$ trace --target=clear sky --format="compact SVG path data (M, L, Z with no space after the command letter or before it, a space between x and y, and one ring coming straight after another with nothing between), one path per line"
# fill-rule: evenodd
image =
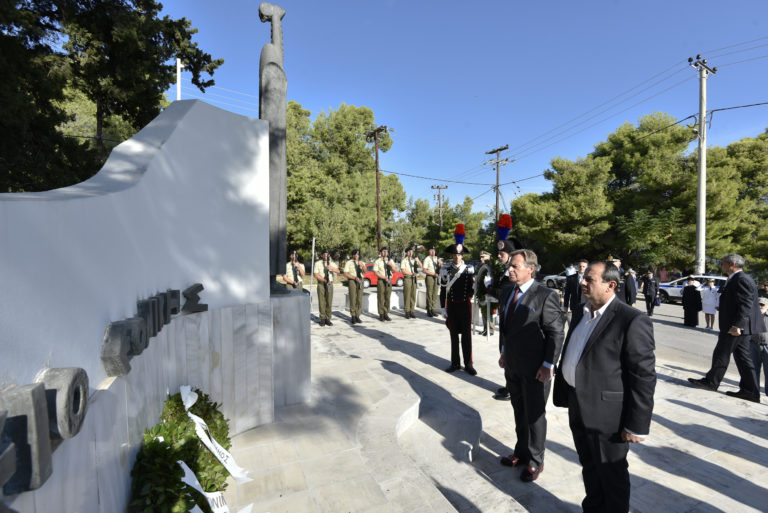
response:
M484 152L509 144L502 156L517 160L501 168L501 183L541 175L553 157L582 158L624 122L635 123L641 116L660 110L681 119L698 112L699 78L686 59L699 53L719 70L707 80L709 110L768 101L768 0L550 0L546 1L492 0L471 2L454 0L283 0L276 2L288 12L283 20L288 96L316 115L345 103L372 108L378 124L395 128L393 149L379 157L382 171L398 173L408 196L433 200L432 185L447 185L445 192L453 205L467 196L475 198L475 210L488 211L496 201L490 186L449 182L495 183L495 171ZM199 31L195 39L204 50L226 62L215 74L216 85L202 95L182 74L182 98L202 97L211 104L246 115L258 117L258 64L261 47L270 40L269 25L259 21L257 0L166 0L164 12L175 18L186 16ZM763 132L768 126L768 105L714 113L707 145L722 145ZM522 193L550 191L550 183L540 176L501 187L504 205Z

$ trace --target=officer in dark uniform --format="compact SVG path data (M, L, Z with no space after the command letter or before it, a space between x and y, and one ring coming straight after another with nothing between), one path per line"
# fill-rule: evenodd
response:
M464 224L458 224L454 236L457 243L446 248L446 252L450 255L452 262L450 266L445 266L441 271L447 280L445 284L445 305L446 323L450 331L451 345L451 365L445 370L452 373L460 368L460 345L464 363L464 368L467 373L474 376L478 372L473 368L472 353L471 316L471 301L474 291L474 276L472 271L463 261L463 254L467 252L463 245L464 237Z

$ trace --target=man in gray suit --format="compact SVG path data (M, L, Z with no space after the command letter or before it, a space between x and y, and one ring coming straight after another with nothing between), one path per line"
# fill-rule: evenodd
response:
M721 260L721 271L729 276L726 285L720 289L719 312L719 326L720 330L717 343L713 351L711 368L703 378L688 378L689 383L714 391L719 387L729 364L732 354L740 376L739 391L726 391L727 395L753 402L760 402L759 389L755 376L755 366L751 356L750 339L752 335L764 332L765 328L758 303L757 287L752 278L743 272L745 259L737 254L727 254Z
M503 290L500 299L500 330L503 334L504 345L499 364L505 371L505 377L514 413L517 440L513 454L501 458L501 463L506 466L525 466L520 478L526 482L534 481L543 470L546 430L545 408L549 396L554 368L559 356L564 337L563 319L557 292L534 281L535 270L538 266L537 255L532 251L524 249L512 252L508 271L510 280L514 285Z

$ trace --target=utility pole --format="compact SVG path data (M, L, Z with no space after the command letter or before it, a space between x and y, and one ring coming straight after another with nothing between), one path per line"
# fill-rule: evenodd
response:
M499 195L500 193L499 188L500 166L502 164L506 164L510 162L509 159L500 160L500 152L508 149L508 144L505 146L490 150L484 153L487 154L496 154L496 159L486 162L489 163L496 163L496 182L495 191L496 195L495 212L495 219L498 220L499 216Z
M434 185L430 188L438 190L436 197L438 203L439 225L439 231L442 232L442 196L441 194L442 190L449 188L447 186Z
M365 133L369 141L373 139L375 147L376 179L376 196L377 218L377 250L382 247L381 236L381 215L380 192L380 174L378 148L378 134L382 132L387 132L387 126L380 126L375 129Z
M177 101L181 100L181 73L183 66L180 58L176 58L176 78L177 76L176 87L177 92L176 99Z
M698 150L699 156L697 203L697 226L695 274L704 274L705 270L706 250L706 111L706 80L710 72L714 75L717 71L716 67L708 67L706 59L702 59L700 53L695 60L690 56L688 60L690 66L699 72L699 83L700 87L699 96Z

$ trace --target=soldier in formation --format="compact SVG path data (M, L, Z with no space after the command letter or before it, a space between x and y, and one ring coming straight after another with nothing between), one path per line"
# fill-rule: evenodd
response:
M321 253L321 259L316 262L313 269L314 277L318 280L317 289L319 308L320 325L332 326L331 320L334 275L340 272L338 268L330 258L329 251L325 248Z
M389 315L392 286L392 273L397 270L394 262L389 258L387 246L380 249L380 256L374 263L373 271L377 277L377 292L379 321L391 321Z
M438 294L438 274L441 266L441 262L435 255L436 251L434 246L430 246L428 251L429 255L424 259L423 271L425 275L426 295L426 302L427 316L432 317L438 316L434 309L437 302Z
M362 308L363 286L363 276L365 272L365 267L364 263L360 261L360 250L355 248L352 252L352 258L346 262L344 269L344 276L348 279L347 283L349 296L349 303L351 322L353 324L363 322L360 318Z
M290 260L286 266L286 271L283 277L286 284L286 288L291 289L303 289L303 278L305 275L304 265L299 260L297 251L293 250L290 254Z
M407 247L405 257L401 263L401 271L404 276L403 290L404 300L404 310L405 318L415 318L414 308L416 303L417 277L418 270L422 265L418 257L414 257L414 251L413 247Z

